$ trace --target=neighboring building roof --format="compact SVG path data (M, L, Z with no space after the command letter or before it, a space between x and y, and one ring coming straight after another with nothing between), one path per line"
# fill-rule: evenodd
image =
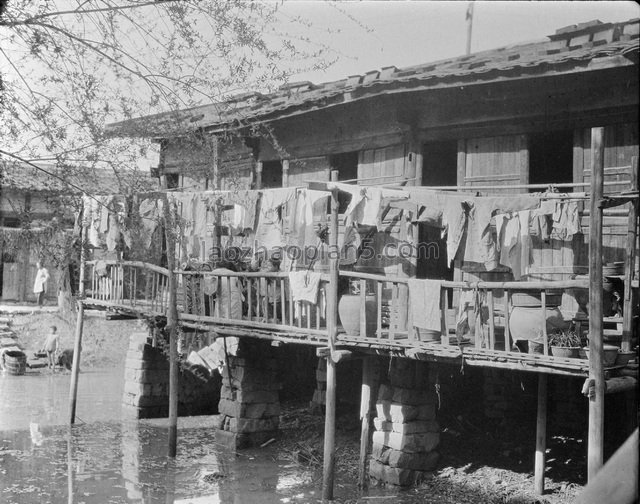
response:
M555 34L541 40L508 46L403 69L388 67L338 81L315 85L309 82L289 83L270 95L251 93L235 97L230 101L133 119L108 125L107 130L111 135L165 138L184 134L202 128L212 129L246 125L254 121L275 119L308 110L318 109L384 94L465 85L487 83L499 80L520 79L549 75L633 65L638 65L638 48L639 18L617 23L588 22L559 29Z
M133 171L115 173L111 170L85 167L63 170L50 163L35 163L38 167L16 161L0 159L0 188L9 188L26 191L51 192L63 192L67 194L80 194L84 191L88 194L105 194L141 192L155 190L158 186L157 180L152 178L149 172Z

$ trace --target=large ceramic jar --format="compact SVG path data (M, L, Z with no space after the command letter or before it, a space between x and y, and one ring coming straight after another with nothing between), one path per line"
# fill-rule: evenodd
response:
M531 340L540 339L542 335L542 313L540 296L535 294L514 293L512 297L513 308L511 309L509 321L509 327L511 335L514 341L523 340ZM558 306L562 297L552 294L547 295L546 312L546 328L547 334L551 334L555 328L563 330L567 328L570 322L564 320Z
M360 294L345 294L341 296L338 307L340 321L343 328L348 335L355 336L364 336L375 337L375 333L377 326L377 304L375 295L366 295L365 300L366 326L366 335L360 335L360 320L361 298Z

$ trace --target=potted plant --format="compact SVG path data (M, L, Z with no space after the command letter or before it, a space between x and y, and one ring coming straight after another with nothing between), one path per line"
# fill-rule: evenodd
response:
M579 350L581 347L581 340L578 334L572 328L565 331L557 329L553 331L549 338L549 345L553 356L568 358L577 358Z

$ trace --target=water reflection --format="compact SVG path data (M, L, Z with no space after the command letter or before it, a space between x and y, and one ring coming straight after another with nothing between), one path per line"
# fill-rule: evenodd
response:
M137 422L123 418L121 403L122 389L122 373L117 370L82 373L79 383L77 416L78 422L72 429L67 426L69 374L35 374L18 377L0 376L0 503L21 504L40 502L79 504L126 503L148 504L163 503L210 503L239 504L289 502L302 495L315 495L318 475L312 475L294 466L290 467L275 460L275 452L267 449L234 453L217 446L211 422L180 429L178 457L174 460L167 458L167 437L166 420Z
M121 370L82 373L79 381L77 423L73 428L67 427L69 375L0 376L0 502L4 504L60 503L77 504L201 504L281 504L320 501L320 470L310 471L299 465L277 459L275 444L263 449L243 451L236 454L216 445L211 418L189 419L180 419L178 455L174 460L167 457L167 419L140 422L125 419L122 413L121 400L123 387ZM355 482L344 482L340 491L342 497L347 487L351 498L355 498ZM387 501L377 497L376 503L399 502L393 498Z

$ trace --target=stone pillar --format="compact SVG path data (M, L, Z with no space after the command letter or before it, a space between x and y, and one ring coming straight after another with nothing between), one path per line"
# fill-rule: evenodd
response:
M314 392L313 397L309 404L309 409L312 414L323 414L326 401L326 358L318 358L318 361L316 371L316 388Z
M131 334L130 344L125 363L125 380L123 398L124 412L137 419L166 417L168 413L169 393L169 362L167 356L160 347L153 347L148 331ZM217 373L209 374L206 369L181 362L179 379L178 408L179 415L216 414L220 390L220 378ZM157 334L156 339L160 340L162 336Z
M130 410L134 418L154 418L167 416L168 412L169 364L165 355L157 348L151 347L149 332L139 332L131 335L130 343L125 362L125 380L123 398L124 408Z
M279 394L280 384L277 378L277 361L269 344L262 341L250 342L241 340L236 355L228 355L228 366L223 367L221 397L218 407L220 414L215 436L217 442L232 449L239 449L259 445L277 435L280 410Z
M392 358L389 370L388 383L380 385L376 407L377 416L374 421L372 456L370 463L370 476L382 483L409 487L422 481L434 470L439 458L439 453L435 450L440 440L440 430L436 418L437 399L433 385L435 378L427 372L427 367L425 363L404 359Z

